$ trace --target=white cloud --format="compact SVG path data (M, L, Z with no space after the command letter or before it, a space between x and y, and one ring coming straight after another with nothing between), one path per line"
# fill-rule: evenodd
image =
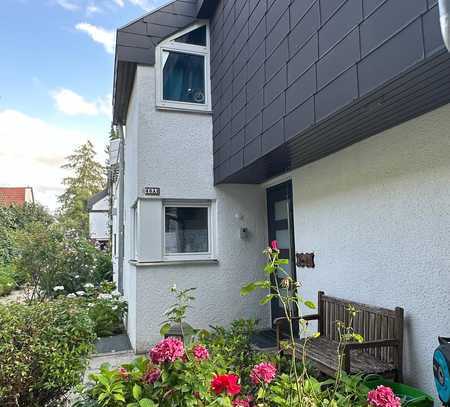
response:
M71 90L63 88L50 92L56 104L56 108L61 112L71 116L85 115L92 116L104 115L109 117L111 114L111 95L108 95L95 101L88 101L82 96Z
M114 3L120 7L124 7L125 3L124 5L124 0L113 0Z
M0 143L1 147L0 154L0 186L33 186L36 200L53 210L57 208L56 196L63 192L62 180L68 173L60 168L66 158L75 148L88 140L88 135L78 131L69 130L14 110L0 110ZM104 161L104 147L101 140L90 137L99 153L97 157L100 162Z
M91 17L93 15L98 13L102 13L102 9L93 3L86 5L86 15L87 17Z
M150 11L156 7L155 2L152 0L129 0L131 4L138 6L144 10L146 11Z
M75 27L77 30L85 32L90 36L93 41L102 44L108 53L114 54L115 46L115 32L107 30L101 27L93 25L89 23L78 23Z
M79 6L76 4L68 0L56 0L56 3L63 8L69 11L75 11L79 9Z

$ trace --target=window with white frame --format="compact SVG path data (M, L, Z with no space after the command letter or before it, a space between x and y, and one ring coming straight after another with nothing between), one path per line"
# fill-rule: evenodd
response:
M165 202L164 207L164 255L169 258L211 258L213 250L212 210L210 203L195 203Z
M207 23L198 23L165 40L156 48L157 107L186 110L207 111L211 110L209 62L209 36Z

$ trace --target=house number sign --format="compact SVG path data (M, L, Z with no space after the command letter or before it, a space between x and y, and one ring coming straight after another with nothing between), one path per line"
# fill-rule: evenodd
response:
M298 267L305 268L315 268L315 257L314 253L297 253L296 256L296 264Z
M160 196L160 188L158 187L144 187L144 195L147 196Z

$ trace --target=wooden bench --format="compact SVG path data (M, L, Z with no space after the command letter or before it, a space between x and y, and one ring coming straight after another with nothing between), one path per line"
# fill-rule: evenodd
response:
M330 376L335 376L338 366L338 331L336 321L344 322L348 327L350 319L350 315L347 309L349 305L353 306L357 312L352 324L355 333L359 333L365 338L363 343L350 342L343 345L343 370L350 374L377 374L392 378L398 381L402 381L403 328L404 310L398 307L393 310L381 308L333 297L327 296L322 292L318 293L318 314L304 316L303 320L310 321L317 320L320 337L307 339L305 344L304 340L297 339L299 344L296 348L296 357L301 359L304 346L308 361L321 372ZM277 342L277 348L281 350L282 327L286 325L286 318L278 318L273 322L276 326Z

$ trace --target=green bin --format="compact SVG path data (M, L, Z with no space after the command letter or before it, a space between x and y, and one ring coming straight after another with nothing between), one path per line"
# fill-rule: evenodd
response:
M402 407L434 407L434 400L432 397L420 390L410 386L389 380L377 375L368 375L364 380L364 385L371 390L375 389L376 387L381 385L392 388L393 392L400 398L402 403Z

